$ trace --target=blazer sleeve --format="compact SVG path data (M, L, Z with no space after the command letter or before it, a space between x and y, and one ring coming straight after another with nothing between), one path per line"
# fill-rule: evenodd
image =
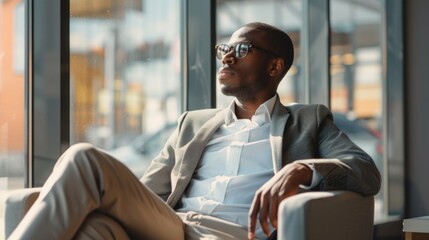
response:
M296 162L307 164L313 164L315 169L320 175L322 179L318 187L321 190L347 190L356 192L365 195L373 195L377 194L381 186L381 176L372 158L354 143L350 140L348 136L337 128L333 121L331 112L324 105L316 105L315 114L316 112L314 138L313 142L318 156L314 158L298 160Z

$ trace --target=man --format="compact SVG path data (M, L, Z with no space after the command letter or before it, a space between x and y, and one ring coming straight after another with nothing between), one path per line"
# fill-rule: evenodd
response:
M322 105L294 105L286 107L282 105L276 92L280 82L292 64L293 56L292 42L287 34L272 26L261 23L250 23L237 30L231 37L228 44L216 45L217 56L222 62L217 77L223 93L236 98L227 109L211 109L186 112L179 119L177 128L140 181L125 167L106 153L88 144L79 144L72 147L60 158L52 174L46 182L38 199L13 234L12 238L27 239L110 238L156 239L262 239L270 234L277 226L277 210L281 200L298 193L301 188L310 188L318 190L350 190L365 195L375 195L380 189L380 176L371 158L353 143L333 125L331 113Z

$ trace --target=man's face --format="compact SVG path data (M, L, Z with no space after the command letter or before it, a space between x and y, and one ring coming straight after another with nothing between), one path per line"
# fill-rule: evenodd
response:
M276 88L273 84L273 79L270 79L268 74L273 56L265 51L255 48L251 48L248 53L244 58L236 58L232 51L227 54L225 54L221 60L221 66L218 72L217 78L220 84L222 93L229 96L233 96L243 100L258 98L259 96L272 95ZM255 31L248 27L244 27L236 31L231 37L227 45L233 46L241 42L251 43L251 44L261 48L267 49L265 38L263 32Z

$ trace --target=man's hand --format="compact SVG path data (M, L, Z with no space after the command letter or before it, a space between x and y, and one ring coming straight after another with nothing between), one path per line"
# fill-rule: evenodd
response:
M253 239L255 235L256 223L258 215L259 213L259 222L264 232L268 237L270 234L270 230L268 220L268 218L274 228L277 228L277 217L278 207L282 200L297 193L300 185L310 185L312 178L312 170L306 165L298 163L291 163L282 168L278 173L261 187L256 193L249 211L248 230L248 238Z

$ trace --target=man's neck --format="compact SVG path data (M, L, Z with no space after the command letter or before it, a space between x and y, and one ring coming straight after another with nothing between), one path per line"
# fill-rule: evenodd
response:
M264 99L261 100L261 99L254 101L241 101L240 99L236 99L235 104L235 114L238 119L251 119L252 117L255 113L258 108L269 99L272 98L271 96L270 98Z
M236 101L235 108L235 115L236 115L238 119L251 119L251 117L255 114L256 110L260 105L260 104L256 106L257 105L241 104L237 102Z

